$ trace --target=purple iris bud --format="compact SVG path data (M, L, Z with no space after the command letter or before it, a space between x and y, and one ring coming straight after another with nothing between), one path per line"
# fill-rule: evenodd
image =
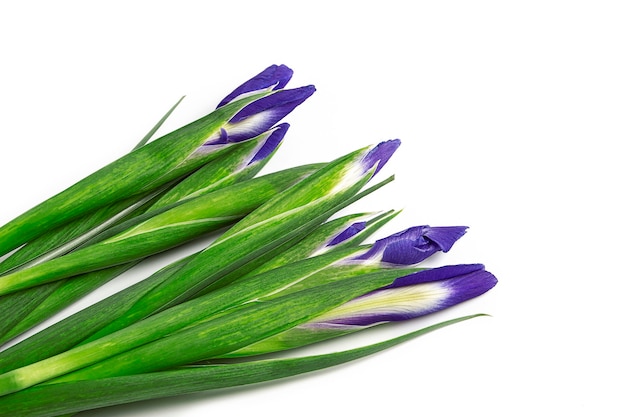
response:
M248 164L249 165L266 158L278 147L285 135L290 126L288 123L282 123L271 130L271 132L261 147L257 152L252 158Z
M351 225L344 230L332 239L326 246L333 246L338 244L354 236L366 228L367 222L363 221L364 222L358 222Z
M391 157L398 148L402 142L398 139L388 141L382 142L377 145L364 157L362 163L363 163L364 171L367 171L373 167L378 162L374 175L379 172L386 163Z
M409 265L418 263L429 257L439 251L448 252L455 242L464 235L467 227L463 226L443 227L432 227L425 225L410 228L382 239L376 241L370 250L356 259L369 259L378 258L383 262L404 265Z
M273 90L281 89L286 85L293 75L293 71L285 65L271 65L260 73L238 87L221 101L217 107L222 107L241 95L265 89L272 87Z
M253 138L267 131L276 123L287 115L315 92L315 87L313 85L287 90L280 90L252 102L244 107L231 118L220 130L219 134L209 139L203 146L204 147L240 142Z
M333 314L332 310L327 316L307 325L314 328L339 328L343 326L369 326L385 322L407 320L442 310L483 294L492 288L498 283L494 275L485 270L482 265L459 265L457 266L443 267L444 271L430 272L441 268L419 272L412 275L416 282L412 284L405 280L403 285L393 285L370 293L353 300L338 309ZM428 277L418 278L421 273ZM441 279L434 279L437 275Z
M281 90L253 102L246 106L241 110L229 121L229 125L226 129L228 142L238 142L243 141L258 135L267 130L287 115L315 92L315 87L311 85L289 90Z

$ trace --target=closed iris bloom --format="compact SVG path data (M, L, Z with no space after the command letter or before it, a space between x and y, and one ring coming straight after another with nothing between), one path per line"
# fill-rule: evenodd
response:
M397 279L390 285L357 298L317 318L313 321L303 326L310 328L326 328L339 329L346 326L367 327L386 322L407 320L415 318L447 308L485 293L496 285L497 279L480 264L444 266L417 272Z

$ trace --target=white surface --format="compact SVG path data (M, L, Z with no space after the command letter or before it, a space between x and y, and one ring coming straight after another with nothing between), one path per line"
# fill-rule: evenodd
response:
M499 286L484 296L429 319L362 335L330 348L356 345L417 328L437 320L480 311L494 316L462 323L353 364L260 387L153 402L84 414L88 416L219 416L414 415L434 416L625 415L622 399L624 365L622 236L624 232L623 167L626 104L625 13L623 2L535 1L368 2L317 1L304 4L268 0L261 2L119 2L3 2L0 6L0 169L3 192L0 224L126 152L183 93L188 96L160 133L199 117L241 82L272 63L285 63L296 71L290 86L316 84L317 93L286 119L293 125L279 154L267 170L330 159L359 147L398 136L404 143L384 171L398 180L357 206L365 210L405 209L385 231L390 233L415 224L471 226L469 232L448 254L434 258L433 264L481 262L500 279ZM138 279L141 269L125 280Z

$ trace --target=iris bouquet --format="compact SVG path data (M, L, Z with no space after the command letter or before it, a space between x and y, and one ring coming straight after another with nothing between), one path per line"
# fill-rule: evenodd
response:
M0 227L0 313L0 341L4 344L144 259L210 233L219 234L208 246L171 264L138 282L88 307L0 352L0 410L2 415L57 416L117 404L271 380L325 368L366 356L439 328L477 316L460 317L394 339L361 348L315 356L297 356L298 348L396 321L412 319L450 307L484 293L496 285L497 279L480 264L449 265L427 269L420 263L436 252L447 252L466 231L466 226L417 226L365 243L400 213L392 210L384 213L343 213L351 204L385 186L394 176L378 181L379 173L401 145L399 139L388 140L358 149L328 162L317 162L259 176L261 169L276 153L290 125L279 122L316 91L313 86L284 89L293 74L285 65L272 65L234 90L209 115L149 143L149 139L171 110L131 152ZM292 350L295 355L278 359L267 354Z

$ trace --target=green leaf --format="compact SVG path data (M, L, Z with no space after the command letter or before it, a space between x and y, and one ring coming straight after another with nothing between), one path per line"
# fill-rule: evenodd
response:
M16 315L13 309L5 315L6 319L3 323L11 324L0 338L0 345L20 335L46 320L56 313L67 307L79 299L90 293L124 272L135 266L140 261L136 261L101 270L91 272L67 279L54 282L25 290L15 294L24 295L33 300L32 304L28 302L23 315ZM0 298L1 301L11 299L11 295ZM13 305L17 307L18 299L12 299ZM8 320L15 317L19 320Z
M64 351L88 339L93 340L125 327L144 317L131 310L135 303L151 290L172 276L198 254L194 254L154 274L150 277L103 300L45 329L3 352L0 352L0 372L4 372L33 363ZM333 208L336 211L346 207L356 201L374 192L392 181L394 177L390 177L364 190Z
M84 273L133 261L168 249L235 222L279 192L287 188L310 173L310 167L297 167L239 183L187 201L151 218L128 230L101 242L44 263L0 277L0 295Z
M25 417L50 417L92 409L140 401L258 383L294 376L335 366L374 354L438 329L483 315L477 314L446 321L382 342L346 351L299 358L277 359L218 365L200 365L159 372L120 377L37 386L0 398L0 408L10 415Z
M268 201L236 224L186 265L180 272L150 291L133 308L135 317L142 318L197 296L202 290L236 269L299 235L304 229L321 224L341 208L342 204L354 197L370 178L373 173L365 174L337 190L337 185L345 181L345 173L367 152L367 148L349 154L329 163L309 177Z
M75 346L108 324L115 318L127 311L146 291L159 283L181 268L194 255L189 255L188 257L178 260L156 272L148 279L141 281L70 316L48 327L0 353L0 372L6 372L38 361L62 352Z
M135 150L145 145L153 136L156 132L169 117L182 101L186 96L182 96L165 114L157 123L144 137L141 141L136 144L133 150Z
M75 348L37 363L0 375L0 394L27 387L76 370L60 379L91 379L120 374L129 374L163 369L217 356L239 349L310 320L356 297L390 283L398 277L407 274L406 270L398 269L355 276L348 272L345 279L317 286L312 286L297 292L281 291L287 295L277 297L273 294L281 290L281 283L275 283L269 278L241 284L236 288L226 287L221 294L209 293L204 301L205 309L198 305L199 299L190 301L188 305L182 305L103 338ZM281 278L285 282L301 281L305 276L285 272ZM225 303L222 309L237 305L217 315L211 315L211 305ZM190 316L197 318L203 314L209 316L191 325ZM278 290L265 289L260 290L263 282ZM307 264L316 266L313 258ZM126 349L134 344L139 346L130 350Z
M131 152L97 171L70 187L29 210L0 228L0 256L47 231L89 212L132 196L154 190L187 173L191 172L226 151L229 147L222 147L214 152L200 155L194 153L210 136L216 134L222 126L244 106L270 93L260 93L230 103L201 118Z
M205 287L197 296L203 295L229 284L239 279L259 274L292 263L305 259L314 255L337 234L356 221L371 217L371 214L360 214L343 216L318 226L314 224L292 239L273 249L266 252L262 255L225 275L216 282ZM336 249L343 245L336 245L331 248Z
M139 195L91 212L71 222L47 232L24 245L0 262L0 273L23 268L60 256L71 251L94 235L118 222L139 214L146 209L151 198ZM133 263L108 270L91 273L69 284L53 283L30 290L26 290L0 298L0 317L5 318L0 323L0 345L43 321L58 311L131 267ZM133 149L136 149L144 145L156 132L182 100L182 97L159 121Z

